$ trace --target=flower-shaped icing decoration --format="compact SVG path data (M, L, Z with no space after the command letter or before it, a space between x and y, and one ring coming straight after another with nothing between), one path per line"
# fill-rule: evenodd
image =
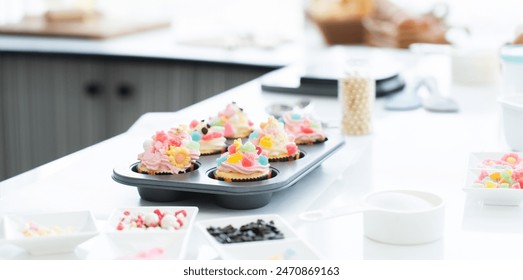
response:
M508 163L511 165L515 166L519 165L522 161L521 157L519 157L519 155L515 153L507 153L502 156L501 161Z
M191 157L188 149L184 147L177 147L171 146L166 152L171 163L173 165L179 168L183 168L186 166L190 165L191 159Z
M185 171L200 157L199 143L192 141L191 137L186 131L185 127L181 126L167 132L163 131L158 131L152 138L145 141L143 147L145 151L137 156L140 161L138 167L138 171L153 174L159 174L166 173L177 174Z

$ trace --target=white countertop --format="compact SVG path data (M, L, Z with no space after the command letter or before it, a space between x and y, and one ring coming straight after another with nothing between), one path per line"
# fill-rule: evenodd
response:
M382 110L385 99L376 100L375 109L374 133L368 136L346 138L346 145L314 171L291 187L275 193L267 206L251 210L230 210L219 207L208 198L195 198L166 205L194 205L200 208L197 221L220 217L271 213L281 215L295 228L300 236L307 241L326 259L520 259L523 248L523 207L486 206L467 198L463 191L468 157L471 152L508 151L501 135L500 115L495 101L499 87L471 87L452 85L449 94L459 103L461 110L456 114L433 113L420 109L402 112ZM165 205L141 200L135 188L116 183L111 178L112 170L117 164L134 162L142 147L142 141L158 130L175 126L220 110L227 102L234 101L242 105L256 123L266 118L263 108L273 102L294 103L304 96L261 92L259 79L174 113L146 113L125 133L0 183L0 214L91 209L101 224L115 208L149 205ZM382 244L363 237L362 215L345 216L312 224L302 223L297 217L302 211L355 203L372 190L406 188L430 191L442 196L446 201L445 234L442 240L430 244L411 246L399 246ZM52 256L47 258L71 258L90 259L105 258L103 235L79 246L75 254ZM336 123L340 115L336 98L312 97L314 110L325 122ZM188 259L206 258L210 256L204 238L195 230L189 241ZM0 259L36 258L10 245L0 247Z
M95 40L75 38L27 36L0 35L0 52L33 53L101 56L120 57L127 57L149 59L182 60L218 63L237 64L278 68L293 63L304 57L305 49L303 42L294 42L284 43L269 48L250 46L231 48L179 43L176 39L172 31L168 28L102 40Z

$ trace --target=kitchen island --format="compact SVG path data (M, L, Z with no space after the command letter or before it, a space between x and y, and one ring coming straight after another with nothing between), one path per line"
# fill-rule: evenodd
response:
M520 222L523 218L523 209L519 206L490 206L467 197L463 189L467 173L467 162L471 152L503 152L508 150L501 135L499 114L495 99L499 92L498 87L472 87L451 85L450 93L460 106L460 113L433 113L420 109L409 111L387 111L382 108L387 99L378 99L374 107L374 132L366 136L347 136L345 145L321 165L289 188L275 193L269 204L261 208L249 210L233 210L220 207L208 195L193 195L184 200L168 203L155 203L142 200L134 187L118 184L110 178L114 167L135 162L137 154L142 151L142 142L157 130L169 128L196 118L204 118L232 101L239 103L257 124L266 119L265 107L274 103L294 104L306 96L262 92L260 78L175 112L144 114L124 133L0 183L0 213L7 214L55 211L92 210L103 232L105 222L114 209L141 206L199 206L196 222L214 218L248 215L279 214L293 226L299 236L308 243L325 259L521 259L523 226ZM351 215L313 223L305 223L299 219L300 213L310 210L358 204L364 195L377 190L398 188L429 191L439 195L446 201L444 238L428 244L407 246L389 245L370 240L363 235L362 215ZM114 257L103 234L79 246L73 254L34 257L11 245L0 246L0 258L7 259L47 258L60 259L109 259ZM339 102L333 97L306 97L311 99L314 113L330 126L336 126L340 118ZM203 235L196 228L190 236L186 259L211 259L219 257L209 247ZM338 133L336 129L329 129L328 133Z

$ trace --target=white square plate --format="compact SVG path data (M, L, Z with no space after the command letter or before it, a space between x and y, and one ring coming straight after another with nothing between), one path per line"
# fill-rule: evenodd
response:
M3 225L5 242L16 245L26 250L33 255L39 255L65 253L72 252L80 244L97 235L98 231L93 215L90 211L78 211L76 212L64 212L36 214L25 214L9 215L5 216ZM28 227L29 223L43 230L54 229L62 230L62 233L51 233L44 235L24 236L24 232Z
M484 153L471 153L469 159L467 175L464 190L470 198L483 201L484 204L491 205L514 206L520 205L523 201L523 189L513 189L493 188L475 187L474 184L483 169L489 172L495 171L494 169L482 168L482 161L491 159L498 160L504 155L509 152L490 152ZM514 153L516 154L523 158L523 153Z
M180 206L178 207L146 207L124 208L115 210L107 222L106 236L107 236L113 249L116 258L121 259L182 259L185 257L188 238L191 233L195 218L198 212L198 207ZM132 213L140 213L144 214L153 212L157 209L164 213L173 213L180 210L184 210L188 213L183 225L179 230L170 231L161 229L147 229L117 230L117 226L123 216L124 211L128 211Z
M512 153L516 154L520 157L523 158L523 153L517 152L477 152L473 153L470 153L468 163L468 170L476 170L481 169L483 161L487 160L491 160L493 159L497 160L501 159L502 156L508 153Z
M283 218L278 215L271 215L257 215L215 219L199 222L197 226L209 242L223 259L234 260L269 260L282 259L309 260L320 259L318 253L307 244L304 240L300 239L292 228ZM239 228L243 225L258 221L256 220L261 219L267 222L274 221L275 226L282 232L285 238L276 240L255 241L239 243L223 244L217 241L212 235L207 232L207 227L225 227L229 225Z

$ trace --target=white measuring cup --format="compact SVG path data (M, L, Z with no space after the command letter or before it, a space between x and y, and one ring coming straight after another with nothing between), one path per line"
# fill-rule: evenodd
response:
M376 241L392 244L405 245L410 245L426 243L435 241L439 239L443 236L444 224L444 200L439 196L429 192L413 190L385 190L371 193L364 197L362 207L344 207L329 209L308 211L301 214L300 217L303 221L313 222L341 216L359 213L363 213L364 232L367 237Z

